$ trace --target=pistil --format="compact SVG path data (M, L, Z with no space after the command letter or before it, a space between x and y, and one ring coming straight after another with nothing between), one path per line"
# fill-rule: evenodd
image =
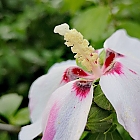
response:
M85 39L83 38L82 34L75 29L73 29L69 30L69 26L66 24L62 24L57 26L56 26L54 30L55 33L59 33L59 34L64 36L65 44L67 47L71 47L72 52L76 54L74 57L75 58L78 60L78 64L79 62L82 66L86 67L87 71L90 72L94 75L95 79L98 79L101 75L101 71L100 66L98 53L96 53L94 48L88 44L90 43Z

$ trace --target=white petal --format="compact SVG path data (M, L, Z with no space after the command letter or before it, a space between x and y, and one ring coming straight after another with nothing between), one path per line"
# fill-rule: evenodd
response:
M53 70L54 68L56 70L57 67L60 67L65 66L66 68L72 66L76 66L76 61L74 60L66 60L68 61L63 61L59 63L56 63L50 67L48 72Z
M24 126L26 127L22 127L20 132L19 135L19 140L31 140L37 136L42 132L41 121L41 119L40 119L34 123L30 125Z
M92 101L93 93L93 89L92 82L90 82L77 80L68 83L65 85L57 89L52 95L47 105L43 121L43 126L45 123L43 136L42 140L47 140L45 139L52 140L78 140L84 130L86 123L88 115Z
M121 30L116 31L114 34L105 41L104 46L105 49L110 49L116 52L124 55L127 56L137 59L140 59L140 54L139 56L140 48L140 40L137 39L133 37L131 37L128 35L127 34L125 30L121 29Z
M66 69L72 64L74 65L74 63L70 61L65 61L67 62L60 63L60 67L58 63L57 65L52 67L48 74L44 75L40 77L36 80L35 80L30 89L29 94L29 103L30 113L31 121L34 122L39 118L46 106L46 104L49 98L54 91L60 86L64 84L61 83L62 77Z
M136 73L139 75L140 75L140 60L138 60L125 56L122 57L116 60L121 63L123 64L121 65L123 65L131 71L131 72Z
M140 67L138 67L138 64L133 61L132 60L127 58L126 60L124 57L122 61L120 58L121 64L120 62L121 66L119 69L120 70L114 70L114 72L107 73L107 74L102 76L100 80L100 84L103 91L107 98L111 103L115 109L117 114L117 116L119 123L123 125L124 127L130 134L134 139L139 140L140 138L140 132L139 134L140 126L140 81ZM129 60L130 64L129 66L128 62ZM136 67L131 67L134 66L134 63Z

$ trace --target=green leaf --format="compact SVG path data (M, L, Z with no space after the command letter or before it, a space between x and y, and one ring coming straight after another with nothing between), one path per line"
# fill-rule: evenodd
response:
M93 41L99 41L102 37L103 32L105 32L105 30L108 24L109 13L109 8L104 6L97 6L99 7L94 7L88 8L88 9L84 11L79 13L80 14L76 16L72 19L72 23L74 27L75 28L83 34L86 39L91 39Z
M140 38L140 24L136 23L137 22L127 21L122 21L119 26L119 28L123 28L126 29L127 33L131 36L138 38Z
M94 104L92 104L89 114L87 123L86 127L89 131L90 130L95 133L96 132L104 132L109 128L111 127L112 123L112 117L110 116L110 112L105 110L98 107Z
M19 110L16 114L16 115L11 118L10 119L10 123L14 125L24 125L28 123L29 123L30 119L29 118L29 111L27 107L25 108L23 108Z
M29 49L19 52L22 54L20 54L23 59L31 63L38 64L39 65L43 65L44 63L44 62L38 54L37 52Z
M115 131L115 130L117 126L118 125L114 124L103 134L107 134L106 133Z
M17 110L22 101L22 96L17 95L19 94L12 93L11 94L7 94L2 96L0 99L0 114L1 114L9 120L10 117L14 115L14 114Z
M9 67L13 68L13 69L18 71L19 70L20 72L21 68L21 65L20 60L16 53L13 53L13 51L7 50L5 54L4 58L8 66Z
M80 63L76 57L76 62L77 66L78 66L84 70L85 71L87 71L87 68L81 64L81 61Z
M99 58L100 61L100 65L103 65L105 60L106 54L105 50L103 49L101 53L99 55L100 60Z
M117 130L114 131L110 133L111 132L109 132L105 134L103 133L92 133L94 134L91 133L87 134L85 138L82 140L123 140L121 136Z
M0 140L11 140L10 135L9 137L8 132L0 131Z
M14 38L14 33L11 32L11 26L4 24L0 24L0 38L2 38L4 40L8 40Z
M76 0L78 1L72 0L64 0L64 4L63 9L64 11L68 11L68 9L71 13L75 13L76 11L77 10L84 4L85 0Z
M117 129L123 138L123 140L132 140L131 136L129 134L124 128L125 127L121 126L118 122L117 127Z
M94 102L100 107L106 110L113 110L113 108L111 104L105 96L102 90L101 89L100 85L97 85L97 86L94 91Z
M84 131L81 137L80 136L80 140L83 140L86 136L88 133L88 131Z

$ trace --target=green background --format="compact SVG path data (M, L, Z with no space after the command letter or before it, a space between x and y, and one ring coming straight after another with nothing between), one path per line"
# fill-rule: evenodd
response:
M70 48L65 47L63 38L57 34L53 34L53 30L56 25L63 23L68 23L71 28L75 28L83 34L84 38L88 39L90 43L94 48L98 49L103 47L103 42L116 30L122 28L126 29L129 35L140 38L140 0L0 0L0 124L10 124L16 128L13 132L9 131L2 131L4 128L0 125L0 140L17 140L18 131L20 126L26 125L30 122L29 118L28 101L28 91L33 81L40 76L48 72L48 70L54 63L69 59L73 59L73 55L70 50ZM90 140L94 139L99 140L115 140L124 139L131 140L130 136L126 133L120 125L115 121L114 116L107 119L101 123L101 128L98 122L114 113L111 108L102 108L105 104L100 102L103 98L103 93L99 94L102 90L98 89L96 98L97 97L91 109L96 111L99 116L98 119L94 116L90 116L84 133L81 139Z

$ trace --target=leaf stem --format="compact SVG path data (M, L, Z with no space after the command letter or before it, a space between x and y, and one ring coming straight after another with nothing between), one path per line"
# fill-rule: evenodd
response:
M0 123L0 131L7 131L13 133L19 133L19 132L21 128L19 126L15 126L13 125Z

